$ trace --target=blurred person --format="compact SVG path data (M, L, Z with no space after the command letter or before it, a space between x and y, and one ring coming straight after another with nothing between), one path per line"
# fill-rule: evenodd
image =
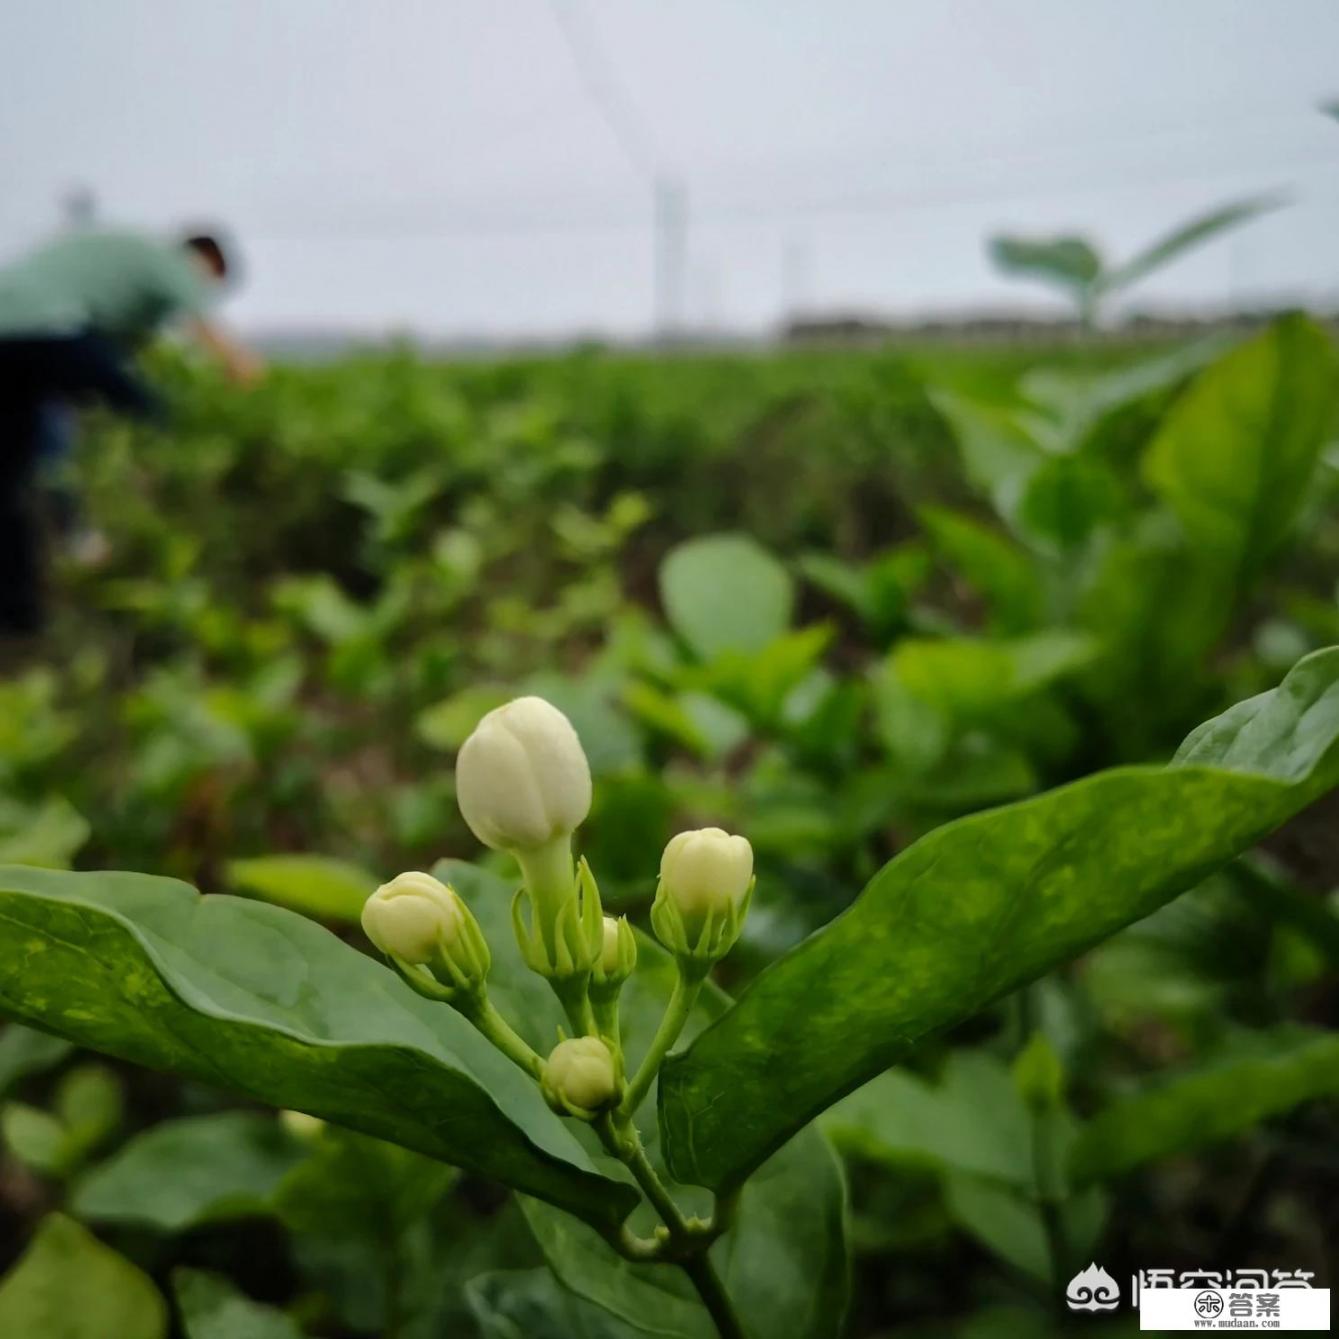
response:
M177 321L240 384L250 384L261 374L261 361L212 322L210 312L233 268L222 244L212 233L197 233L174 244L130 231L82 230L65 234L0 269L0 632L35 633L43 622L40 528L33 495L39 466L53 466L68 457L73 440L73 409L91 401L133 418L162 420L162 402L135 367L135 355L154 333ZM61 505L69 522L72 504L68 493Z

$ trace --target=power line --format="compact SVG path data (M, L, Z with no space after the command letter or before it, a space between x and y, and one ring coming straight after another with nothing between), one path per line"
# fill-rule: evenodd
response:
M576 71L588 96L598 111L634 172L655 179L663 175L655 142L646 124L622 88L592 28L586 23L577 0L551 0L551 9Z

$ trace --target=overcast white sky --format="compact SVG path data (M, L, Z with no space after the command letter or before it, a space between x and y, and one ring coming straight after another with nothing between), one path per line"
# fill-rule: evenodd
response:
M59 198L78 182L92 187L105 218L164 228L186 219L226 219L244 242L250 280L229 311L243 328L407 328L438 336L645 332L653 315L652 177L660 171L684 182L689 222L682 311L687 320L761 330L794 305L910 314L1045 297L991 273L981 244L994 230L1089 232L1118 257L1186 215L1235 196L1283 187L1295 203L1151 279L1136 293L1139 305L1212 304L1278 297L1339 300L1339 125L1315 109L1339 94L1339 4L1325 0L443 0L6 0L0 9L0 255L17 250L59 219ZM635 124L622 146L599 108L602 98ZM558 19L567 12L585 75Z

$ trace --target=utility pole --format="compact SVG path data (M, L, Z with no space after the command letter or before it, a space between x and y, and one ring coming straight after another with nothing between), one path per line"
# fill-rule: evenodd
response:
M812 266L812 249L808 238L788 237L783 245L781 281L782 294L781 313L782 324L787 323L801 314L809 302L810 277Z
M654 318L656 339L662 343L672 339L680 325L687 245L687 192L681 181L667 176L658 176L654 183Z

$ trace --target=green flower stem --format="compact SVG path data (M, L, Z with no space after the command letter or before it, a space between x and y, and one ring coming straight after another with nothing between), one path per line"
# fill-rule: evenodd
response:
M707 968L686 970L683 959L676 959L677 975L673 992L665 1013L648 1050L629 1086L619 1110L624 1117L631 1117L644 1099L666 1055L680 1035L703 984Z
M537 1081L541 1079L545 1062L516 1032L485 996L483 995L458 1005L459 1011L499 1050Z
M689 1223L649 1160L634 1127L628 1127L631 1131L631 1138L624 1143L623 1159L651 1203L669 1228L672 1238L682 1241L691 1236Z
M576 896L575 866L572 859L570 834L562 834L543 846L513 853L521 868L524 883L531 900L532 913L539 927L545 947L552 961L556 951L556 922L560 909Z
M599 1036L605 1039L621 1055L621 1030L618 995L611 997L591 999L591 1004L595 1027Z
M562 979L550 979L550 985L562 1007L575 1036L599 1036L599 1030L588 992L589 974L585 973L577 977Z

